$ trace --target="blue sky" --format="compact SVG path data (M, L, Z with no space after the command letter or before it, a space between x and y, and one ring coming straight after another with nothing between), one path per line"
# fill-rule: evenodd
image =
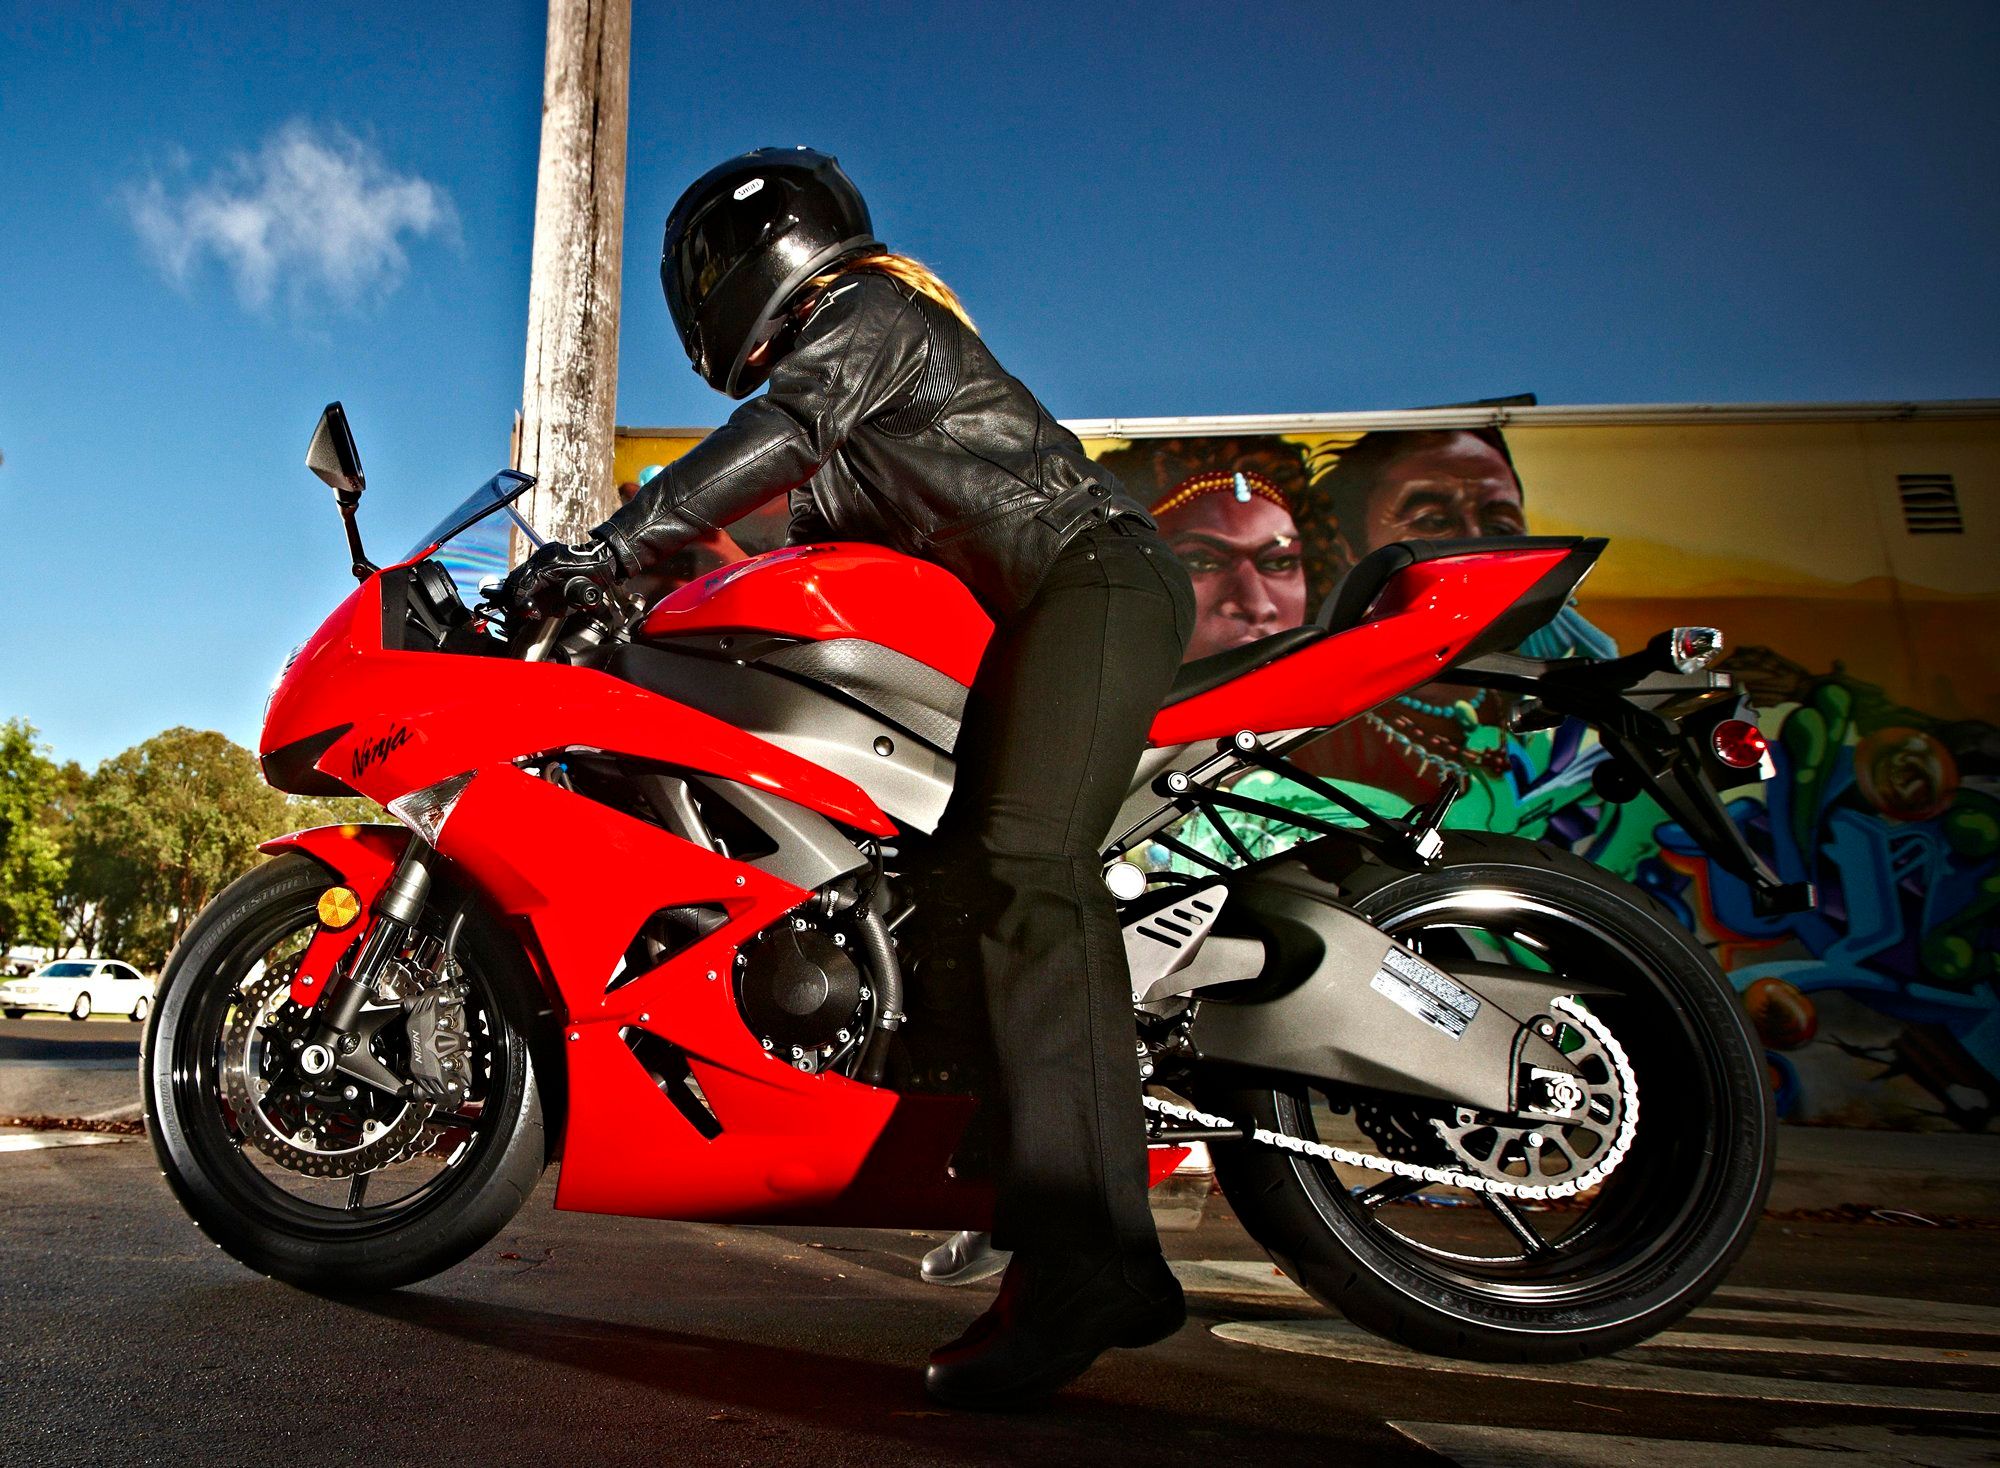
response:
M1415 405L1532 389L1546 402L1923 398L2000 394L2000 196L1991 179L2000 112L2000 10L1991 5L1217 5L675 6L636 1L620 421L712 424L724 411L678 355L656 285L659 219L685 182L718 159L756 144L806 142L838 153L870 197L882 237L932 263L959 287L1002 359L1063 416L1338 410ZM0 6L0 580L10 591L0 650L0 717L26 715L61 755L92 763L175 722L214 728L250 744L272 672L349 585L330 497L300 467L314 416L329 397L347 401L372 484L362 519L377 550L397 549L502 461L520 380L541 84L542 6L490 0L478 6Z

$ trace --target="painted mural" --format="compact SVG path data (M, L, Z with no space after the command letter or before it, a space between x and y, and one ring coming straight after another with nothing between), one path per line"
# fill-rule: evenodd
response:
M1653 892L1718 953L1765 1042L1781 1113L1805 1121L1985 1128L2000 1095L2000 729L1980 718L1951 718L1910 706L1846 671L1838 648L1743 646L1725 663L1754 693L1776 753L1777 779L1734 794L1732 814L1786 880L1814 880L1823 899L1814 913L1759 919L1743 884L1721 872L1649 799L1609 806L1590 782L1602 752L1581 725L1517 736L1507 729L1507 697L1439 684L1397 699L1323 738L1295 758L1384 814L1399 815L1453 776L1468 782L1450 823L1559 842ZM1099 445L1099 459L1147 502L1194 579L1202 612L1189 657L1206 656L1305 621L1360 557L1398 539L1519 534L1547 529L1506 436L1496 427L1298 437L1157 439ZM1523 645L1530 656L1614 656L1619 640L1591 619L1588 594ZM1330 820L1346 820L1338 809L1264 771L1243 777L1249 793ZM1727 621L1730 599L1672 607L1655 595L1644 600L1664 615L1632 640L1677 621ZM1301 837L1231 811L1231 832L1260 856ZM1224 839L1196 819L1175 834L1198 848L1226 858ZM1951 670L1970 693L1983 675L1969 666Z
M1591 785L1600 750L1580 725L1515 735L1507 697L1439 684L1414 691L1325 736L1294 758L1378 810L1396 816L1456 775L1468 782L1450 823L1559 842L1659 896L1719 956L1764 1041L1781 1114L1800 1122L1983 1130L2000 1107L2000 604L2000 530L1988 508L2000 482L2000 425L1989 421L1580 426L1555 422L1253 436L1085 438L1094 456L1150 508L1193 579L1201 611L1187 656L1204 657L1306 622L1359 558L1394 540L1536 533L1610 535L1613 544L1575 602L1523 646L1531 656L1608 656L1678 622L1721 625L1734 648L1724 664L1753 693L1774 748L1776 779L1727 794L1734 818L1785 879L1816 882L1822 901L1811 913L1759 919L1742 884L1718 870L1649 799L1607 805ZM1898 510L1910 479L1970 486L1958 534L1920 534ZM689 553L703 563L763 550L783 537L775 505ZM635 436L620 442L619 477L633 481L693 440ZM1260 798L1342 820L1310 792L1258 771L1242 778ZM1260 856L1300 836L1230 812L1232 833ZM1223 838L1193 821L1174 834L1191 845L1225 856Z

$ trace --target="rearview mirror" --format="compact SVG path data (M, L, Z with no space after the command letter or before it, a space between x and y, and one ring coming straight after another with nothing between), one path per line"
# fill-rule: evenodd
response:
M326 406L316 428L306 460L307 467L324 482L335 490L337 499L343 509L351 508L359 499L365 487L363 471L342 404L336 401Z

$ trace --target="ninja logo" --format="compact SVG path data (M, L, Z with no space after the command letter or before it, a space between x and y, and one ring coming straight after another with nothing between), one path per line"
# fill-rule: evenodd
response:
M368 770L396 750L411 742L413 735L407 726L398 725L381 738L365 742L355 748L352 757L352 778L358 779Z

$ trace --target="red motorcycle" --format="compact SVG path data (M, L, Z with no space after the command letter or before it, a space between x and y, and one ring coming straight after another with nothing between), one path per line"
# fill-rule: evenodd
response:
M145 1099L155 1151L178 1198L214 1241L253 1268L318 1291L389 1289L442 1271L490 1240L559 1158L558 1208L674 1219L948 1229L983 1226L991 1186L951 1165L974 1100L909 1089L906 1049L920 1034L926 908L954 900L915 881L951 785L958 720L990 624L965 586L934 565L863 543L788 547L730 565L635 610L578 581L566 617L516 626L480 602L481 577L504 571L527 476L501 472L395 565L370 565L354 521L364 477L338 403L322 417L307 464L337 492L359 586L288 662L267 708L260 749L265 778L285 792L368 795L397 820L286 835L196 920L162 976L146 1049ZM1507 650L1560 609L1604 547L1601 539L1523 538L1391 545L1358 564L1313 623L1186 666L1160 711L1103 858L1124 923L1156 1179L1203 1140L1237 1216L1289 1275L1351 1320L1430 1352L1541 1361L1611 1351L1666 1326L1707 1296L1744 1246L1768 1188L1773 1131L1764 1065L1727 982L1705 950L1654 900L1559 847L1442 828L1456 786L1399 818L1385 817L1287 757L1317 735L1408 689L1443 680L1510 694L1518 729L1580 717L1599 731L1598 798L1651 797L1774 907L1811 901L1779 883L1726 817L1715 790L1769 769L1751 711L1712 662L1716 635L1685 627L1620 660L1536 662ZM1293 843L1261 857L1244 842L1245 816Z

